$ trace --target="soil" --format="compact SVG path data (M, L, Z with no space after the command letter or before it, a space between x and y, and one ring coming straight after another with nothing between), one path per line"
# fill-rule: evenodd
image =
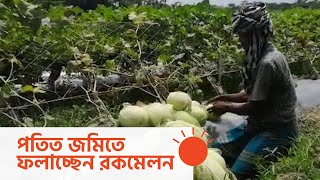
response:
M316 106L318 107L308 108L302 109L300 113L299 123L300 131L306 133L312 133L317 132L320 127L320 106Z

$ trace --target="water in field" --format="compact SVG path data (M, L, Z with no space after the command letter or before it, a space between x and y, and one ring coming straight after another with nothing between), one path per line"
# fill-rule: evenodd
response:
M298 100L302 107L307 108L314 107L320 105L320 79L316 80L302 79L304 80L300 80L296 81L297 85L296 92L297 92Z

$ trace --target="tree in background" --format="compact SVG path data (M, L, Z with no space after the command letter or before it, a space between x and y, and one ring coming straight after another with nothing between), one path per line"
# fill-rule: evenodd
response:
M40 4L46 9L50 7L50 5L69 5L78 6L85 10L96 9L99 4L101 4L110 7L126 7L132 5L140 6L144 5L156 7L161 7L166 5L167 0L31 0L29 1L36 4ZM268 7L271 9L277 9L281 10L291 8L297 6L305 8L309 8L316 9L320 8L320 1L318 0L310 0L312 1L304 0L296 0L295 3L267 3ZM232 3L227 6L233 9L239 8L238 7L238 6ZM202 0L201 3L208 4L210 4L210 0ZM175 6L180 3L176 3L178 4L172 6Z
M210 0L203 0L202 3L206 4L210 4Z
M266 3L269 9L278 10L282 10L296 7L300 7L314 9L319 9L320 7L320 1L318 0L310 0L312 1L304 0L296 0L295 3ZM230 4L227 6L233 9L237 9L238 7L238 6L234 4Z
M67 5L71 5L78 6L84 9L85 10L93 9L97 8L98 4L102 4L108 6L112 6L117 7L119 6L124 7L132 5L136 5L138 6L145 5L154 6L158 7L166 4L166 0L65 0L67 1Z

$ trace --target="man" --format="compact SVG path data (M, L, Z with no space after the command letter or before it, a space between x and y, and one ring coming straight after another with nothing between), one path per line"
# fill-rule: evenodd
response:
M244 65L243 81L244 89L241 93L221 95L208 101L214 105L208 110L219 115L229 112L248 116L248 122L245 128L240 127L227 132L224 137L233 137L232 141L225 140L215 142L214 147L220 148L233 173L241 180L256 175L254 159L258 156L267 159L273 157L282 153L286 153L286 150L291 147L297 135L297 128L295 108L297 100L293 81L289 67L283 54L278 51L268 40L273 35L272 24L264 3L247 3L242 6L240 10L234 14L233 25L234 31L239 37L240 42L246 53L246 57Z

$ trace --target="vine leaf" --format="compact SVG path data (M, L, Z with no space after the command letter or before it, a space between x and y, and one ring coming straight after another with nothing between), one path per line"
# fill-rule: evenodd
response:
M146 14L145 12L138 14L134 11L130 13L128 17L129 19L129 20L133 21L134 24L141 24L144 20L146 18Z
M108 60L107 62L106 60L105 67L110 70L115 69L116 65L115 61L113 60Z
M22 92L26 93L27 92L33 92L34 90L33 86L29 85L25 85L22 89Z
M44 113L43 119L50 120L50 121L55 120L55 118L46 113L45 115Z
M165 54L161 54L158 58L157 60L163 63L168 63L171 59L171 57L169 55Z
M185 56L185 53L180 53L182 54L174 55L173 57L173 61L181 59Z
M32 119L28 117L24 118L24 120L25 123L24 124L28 127L34 127L33 119Z
M110 46L107 44L104 46L104 48L106 52L106 53L111 54L115 53L115 48Z
M9 85L8 84L4 84L1 88L0 86L0 90L1 96L0 97L2 97L6 99L10 97L11 89Z

